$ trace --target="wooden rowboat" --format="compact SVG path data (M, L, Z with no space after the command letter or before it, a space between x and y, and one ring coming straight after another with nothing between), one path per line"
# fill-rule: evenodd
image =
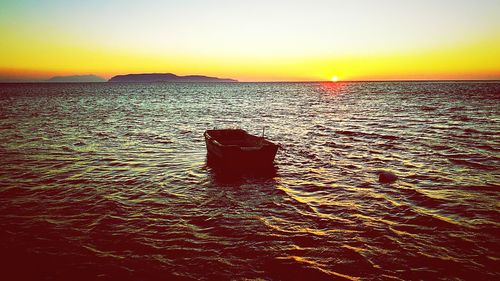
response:
M252 135L241 129L217 129L212 130L207 130L204 134L208 157L209 157L223 164L239 166L251 166L255 167L272 165L279 146L264 138Z

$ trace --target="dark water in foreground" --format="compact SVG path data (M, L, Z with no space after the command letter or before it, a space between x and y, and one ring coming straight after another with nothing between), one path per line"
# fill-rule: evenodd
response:
M3 274L38 280L64 279L163 280L183 279L238 280L335 280L339 279L390 280L441 279L496 280L500 279L500 171L500 83L339 83L239 84L60 84L0 85L0 255ZM263 125L269 125L268 136L283 146L276 158L276 169L262 173L231 173L206 164L206 152L202 135L206 128L238 126L258 135ZM380 169L394 172L401 178L393 184L379 184L377 174Z

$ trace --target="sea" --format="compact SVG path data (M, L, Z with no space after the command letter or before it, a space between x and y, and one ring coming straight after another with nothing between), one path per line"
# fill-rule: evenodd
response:
M2 280L500 280L500 81L458 81L422 82L223 83L41 83L0 85L0 260ZM211 165L207 160L203 132L215 128L241 128L260 136L265 126L265 137L280 145L273 167L263 170L240 170ZM398 176L391 182L379 181L380 173Z

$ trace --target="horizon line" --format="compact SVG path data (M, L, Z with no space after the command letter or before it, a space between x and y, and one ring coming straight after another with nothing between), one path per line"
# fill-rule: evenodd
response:
M262 81L254 80L256 81L241 81L237 80L232 82L219 82L215 81L211 82L196 81L174 82L165 81L151 82L110 82L109 79L105 81L100 82L96 81L90 82L81 82L77 81L73 82L53 82L45 80L17 81L1 81L0 79L0 84L36 84L34 83L43 84L53 84L76 83L138 83L136 84L143 83L229 83L227 84L236 83L325 83L325 82L334 84L349 83L372 82L500 82L500 78L495 79L389 79L385 80L381 79L377 80L340 80L335 82L330 80L314 80L292 81L288 80Z

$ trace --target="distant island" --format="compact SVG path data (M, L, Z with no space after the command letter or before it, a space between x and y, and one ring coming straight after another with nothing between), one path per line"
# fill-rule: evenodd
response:
M143 74L136 74L118 75L111 78L108 82L238 82L237 80L231 79L212 77L197 75L180 76L170 73L147 73Z
M44 81L44 82L55 83L64 83L83 82L105 82L107 81L103 78L99 77L95 75L75 75L71 76L56 76Z

